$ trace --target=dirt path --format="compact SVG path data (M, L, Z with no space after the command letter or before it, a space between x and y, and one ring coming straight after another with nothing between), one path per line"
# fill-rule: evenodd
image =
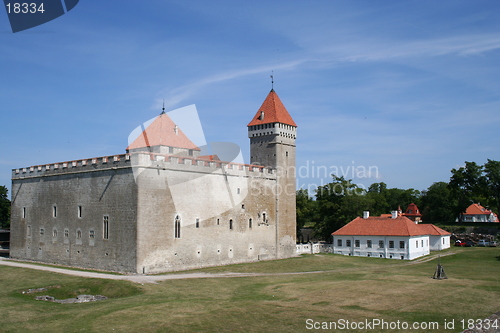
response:
M156 283L160 281L180 279L213 278L238 277L276 276L313 274L357 270L360 268L352 268L303 272L266 273L185 273L175 274L153 275L121 275L102 273L68 269L18 262L13 260L0 257L0 265L40 270L82 277L107 279L120 280L125 280L143 284L146 283ZM438 254L428 256L407 263L404 265L412 265L430 261L437 258ZM454 251L440 256L442 257L454 254Z

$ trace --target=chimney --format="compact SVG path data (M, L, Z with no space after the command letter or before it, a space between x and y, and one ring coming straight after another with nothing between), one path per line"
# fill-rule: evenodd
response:
M398 211L393 211L391 212L392 216L391 215L392 219L396 219L398 216Z
M369 218L369 211L363 211L363 219L365 219Z

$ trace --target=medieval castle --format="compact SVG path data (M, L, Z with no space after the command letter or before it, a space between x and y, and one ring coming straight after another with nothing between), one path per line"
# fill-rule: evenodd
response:
M294 256L296 251L295 188L295 143L297 126L274 90L272 90L247 126L251 153L250 164L222 161L215 155L205 155L164 112L154 119L127 148L124 154L33 166L12 171L11 258L130 273L155 273Z

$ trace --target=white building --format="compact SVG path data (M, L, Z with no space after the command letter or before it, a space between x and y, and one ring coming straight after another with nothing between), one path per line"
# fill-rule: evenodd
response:
M358 217L332 234L333 238L333 253L338 254L396 259L411 260L429 254L431 250L442 250L450 247L450 233L431 224L418 224L403 216L398 216L396 211L389 217L369 217L369 212L364 212L363 218Z
M474 203L469 206L466 210L466 212L462 214L462 222L499 222L498 215L491 211L487 209L479 204Z

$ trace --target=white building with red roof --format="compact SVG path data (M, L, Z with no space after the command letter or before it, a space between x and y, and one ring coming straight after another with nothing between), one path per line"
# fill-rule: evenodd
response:
M478 203L474 203L469 206L466 210L466 212L462 214L462 222L499 222L498 216L492 211L482 206Z
M398 215L396 211L389 217L384 216L376 217L370 217L368 212L365 212L363 218L358 217L332 234L333 238L333 253L346 255L411 260L429 254L431 250L442 250L450 247L450 233L431 224L419 224L410 220L407 217Z

